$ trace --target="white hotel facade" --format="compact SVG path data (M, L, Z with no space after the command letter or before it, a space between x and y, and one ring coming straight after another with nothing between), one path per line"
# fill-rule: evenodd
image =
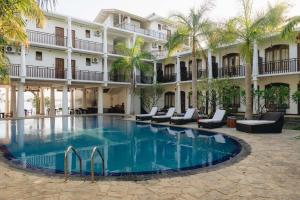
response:
M141 113L141 99L137 96L131 96L129 92L130 84L122 74L110 74L110 67L115 59L122 56L114 48L117 43L124 42L129 46L133 44L136 37L142 37L145 42L143 49L153 53L155 60L146 60L153 65L154 77L147 77L137 71L137 87L147 87L154 83L159 82L165 89L165 93L158 104L159 108L175 106L178 113L182 112L190 106L191 78L191 53L187 45L186 51L179 52L171 58L165 59L166 53L163 48L168 36L176 29L168 20L154 14L144 18L119 10L112 9L110 10L101 10L93 22L52 13L46 13L47 21L45 27L38 27L35 22L28 21L27 28L29 47L6 47L6 53L11 65L9 69L10 79L10 86L4 85L6 93L5 112L12 113L14 117L24 117L24 94L29 91L38 91L41 98L41 114L53 116L58 108L55 104L58 96L62 99L61 114L68 115L70 109L75 110L80 108L101 114L102 113L111 112L114 107L124 104L124 113ZM269 42L262 46L255 46L253 64L253 87L263 89L272 84L282 84L288 86L291 94L300 89L300 44L274 40L270 38ZM240 88L244 89L244 64L240 56L238 43L222 47L214 52L207 50L208 59L197 59L199 81L205 77L212 79L220 79L227 77L235 81ZM300 115L300 103L290 100L286 114ZM44 98L45 91L50 91L50 112L46 113ZM245 106L239 100L235 101L239 112L245 112Z

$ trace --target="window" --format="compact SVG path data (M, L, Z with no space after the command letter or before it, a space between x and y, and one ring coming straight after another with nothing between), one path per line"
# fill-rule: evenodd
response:
M91 58L86 58L86 66L91 66Z
M165 95L165 108L167 108L174 107L175 105L175 93L173 92L166 92Z
M90 30L86 30L85 32L86 38L91 38L91 31Z
M289 59L289 45L277 45L270 47L266 49L266 53L265 58L266 58L266 62L270 62L277 61L285 60Z
M36 51L36 60L41 61L42 61L42 52L38 51Z
M161 30L162 28L161 24L158 24L158 30Z

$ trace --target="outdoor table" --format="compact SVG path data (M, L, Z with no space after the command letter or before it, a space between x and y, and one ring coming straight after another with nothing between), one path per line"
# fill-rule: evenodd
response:
M236 128L236 124L237 118L233 116L229 117L227 117L227 126L230 128Z

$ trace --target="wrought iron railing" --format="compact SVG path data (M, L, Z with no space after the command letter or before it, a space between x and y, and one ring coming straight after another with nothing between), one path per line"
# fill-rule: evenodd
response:
M86 40L79 39L75 39L75 43L73 44L73 48L75 48L89 51L102 52L103 50L103 45L102 43L94 42Z
M157 76L157 81L161 83L176 82L176 73L171 73L173 74L165 74L162 76Z
M241 65L237 66L235 66L219 68L218 71L218 78L233 77L241 77L245 76L245 66Z
M122 74L110 72L108 78L109 76L109 81L116 82L130 82L129 78L126 74Z
M271 74L277 74L295 72L300 72L300 60L299 58L295 58L293 59L280 60L276 61L266 62L259 63L259 73L260 75Z
M137 83L148 84L152 84L153 82L153 77L152 76L138 75L137 77L136 75L136 79Z
M45 44L59 46L66 46L67 42L67 37L63 36L60 36L53 34L42 32L30 30L27 30L27 36L30 42Z
M75 72L75 78L73 74L73 79L78 80L95 81L103 81L103 72L92 71L84 70L79 70Z

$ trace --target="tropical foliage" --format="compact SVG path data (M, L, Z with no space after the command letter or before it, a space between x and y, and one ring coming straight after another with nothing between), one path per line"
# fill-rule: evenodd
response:
M286 3L282 2L279 2L274 5L269 4L267 10L263 12L259 12L254 14L252 7L253 3L252 0L240 0L241 4L241 15L227 21L223 33L227 39L229 39L233 41L238 40L242 43L240 47L240 51L246 67L245 72L245 88L246 104L246 108L245 119L251 119L253 111L251 86L252 84L252 70L253 50L255 43L264 42L266 37L273 33L280 32L282 28L286 21L284 14L288 7Z
M25 25L26 27L26 20L32 20L36 21L41 25L43 25L45 21L45 17L41 8L51 8L55 6L56 0L0 0L0 61L0 75L1 79L5 79L7 77L7 73L4 67L9 62L5 56L4 47L7 45L14 45L19 46L17 45L23 44L27 45L28 41L27 42L26 30Z
M142 38L138 37L137 37L132 46L133 47L128 47L127 44L123 43L117 43L116 48L123 56L115 60L112 64L111 71L111 75L116 75L116 74L125 76L125 79L129 80L131 84L131 92L133 93L135 92L136 82L136 70L140 70L141 73L146 74L151 74L152 72L152 66L147 60L151 59L151 54L147 52L142 51L142 49L144 42Z
M148 110L151 110L152 107L158 105L158 102L161 98L164 93L164 88L159 84L154 84L149 87L143 88L140 91L140 95L142 102L142 106Z
M191 41L192 53L192 106L197 109L197 66L196 61L197 55L202 54L206 57L206 53L204 51L203 43L209 44L209 46L216 46L218 39L218 31L216 31L216 25L208 17L208 13L214 5L211 2L207 1L200 5L199 9L191 8L187 16L181 13L177 13L170 16L177 22L177 31L173 34L171 36L165 46L168 51L169 56L175 52L181 49L185 46L187 41Z

